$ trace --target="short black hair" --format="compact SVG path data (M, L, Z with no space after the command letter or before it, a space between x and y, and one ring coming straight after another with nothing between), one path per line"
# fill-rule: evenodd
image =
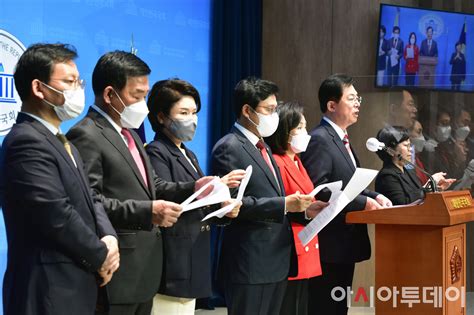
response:
M327 112L327 103L330 101L339 102L342 96L345 87L349 87L354 84L353 78L345 74L333 74L327 78L321 83L318 94L320 104L320 108L323 114Z
M270 147L273 153L280 155L283 155L288 148L288 143L290 131L294 129L298 126L301 121L303 113L303 107L296 101L292 101L277 106L277 110L279 117L279 122L278 127L274 134L264 140Z
M160 112L168 116L173 105L185 96L189 96L193 98L196 103L197 108L197 112L199 112L201 108L201 102L199 93L195 87L187 81L181 80L178 78L173 78L156 82L153 86L148 97L147 103L149 111L148 118L153 129L156 133L163 128L163 125L158 121L157 116Z
M123 89L125 86L129 77L137 77L150 75L151 71L147 64L134 54L123 51L115 51L109 52L100 57L93 71L92 78L92 85L94 93L96 96L100 95L107 86L111 86L119 91Z
M405 141L409 139L409 132L406 128L399 126L386 126L378 132L376 137L379 141L384 143L387 148L395 149L398 144ZM392 160L392 156L391 156L383 150L380 150L376 152L380 159L384 162L388 162Z
M59 43L55 44L38 43L30 46L28 48L21 56L16 65L14 76L15 87L22 101L25 101L29 99L31 91L31 84L33 80L37 79L49 85L50 78L55 64L68 62L78 57L76 50L72 45Z
M392 30L393 33L395 31L398 30L400 34L400 27L398 26L394 26Z
M434 31L432 26L428 26L426 29L426 33L427 32L431 29L433 33Z
M259 102L263 101L272 95L277 96L279 91L278 86L274 83L270 81L254 77L248 77L238 82L234 89L234 107L235 113L239 119L240 118L242 109L245 104L247 104L254 109L258 106Z
M384 33L385 35L386 33L386 27L384 25L380 25L380 31L381 29Z

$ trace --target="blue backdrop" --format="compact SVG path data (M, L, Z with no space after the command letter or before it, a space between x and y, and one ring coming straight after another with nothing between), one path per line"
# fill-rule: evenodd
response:
M466 60L466 80L460 89L474 91L474 15L439 11L435 11L386 5L383 5L380 16L380 24L385 26L387 31L385 38L389 40L392 36L392 29L396 22L396 17L398 12L398 26L401 28L400 37L403 41L405 46L409 41L408 37L411 32L415 32L417 39L417 44L420 48L422 40L426 38L426 27L431 25L434 30L433 39L438 43L438 64L436 68L436 88L451 90L450 76L451 72L451 66L449 63L451 55L455 50L455 44L459 39L465 20L467 25L465 58ZM404 69L405 63L402 59L401 68L401 76L405 73ZM401 77L398 82L403 82Z
M0 133L2 120L7 121L19 108L12 103L13 96L6 93L5 86L13 71L8 65L8 59L13 58L17 50L8 37L12 35L27 47L35 42L62 42L74 45L78 51L80 57L76 61L82 78L86 80L86 105L93 103L93 94L91 84L91 73L99 57L106 52L116 49L130 51L133 37L133 44L137 51L137 55L151 67L150 85L159 80L171 77L179 77L192 83L199 90L203 106L199 115L199 124L195 138L189 146L197 155L203 168L207 170L208 140L208 96L208 90L210 71L210 48L211 0L30 0L0 1L0 28L5 36L0 36ZM3 277L6 260L6 244L3 220L0 220L0 277ZM65 132L82 117L63 123L61 128ZM147 141L153 140L153 132L147 121L145 127ZM3 131L0 135L0 144L3 140Z

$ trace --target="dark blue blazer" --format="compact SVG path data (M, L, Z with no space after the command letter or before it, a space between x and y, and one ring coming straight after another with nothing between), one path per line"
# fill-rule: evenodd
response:
M212 211L217 210L220 206L213 206L196 209L182 214L174 225L168 228L162 228L164 251L165 255L162 282L159 292L166 295L190 298L198 298L212 296L211 284L210 222L201 222L202 218ZM194 153L183 144L182 145L194 168L191 165L179 148L165 135L161 133L157 133L153 141L146 146L146 150L155 171L159 177L167 181L194 181L204 176Z
M285 206L284 189L280 174L279 169L272 156L271 150L267 148L273 167L277 175L277 180L263 158L259 150L237 129L233 127L231 132L218 141L212 150L212 164L213 174L222 176L235 169L246 169L248 165L253 165L253 173L245 192L241 209L238 217L225 227L219 271L220 279L223 283L250 284L262 284L275 283L286 279L290 275L295 277L297 266L296 255L291 227L284 211Z
M98 293L97 276L96 272L105 260L107 253L106 245L99 239L106 235L116 235L100 203L94 202L87 178L83 172L83 163L75 147L71 146L77 169L61 142L43 125L35 119L23 113L19 113L17 122L4 140L1 153L1 178L2 204L8 243L8 259L3 286L3 306L5 315L40 314L94 314Z
M318 234L320 246L320 256L322 262L331 263L352 263L362 261L370 258L371 250L366 224L345 224L345 217L347 212L352 211L363 210L368 196L375 198L378 194L366 189L345 207L343 211L339 214ZM306 151L301 156L302 161L315 187L322 184L335 181L342 180L344 188L351 178L355 171L354 165L344 144L332 126L322 118L320 125L310 131L311 139ZM353 148L352 150L357 166L361 165Z

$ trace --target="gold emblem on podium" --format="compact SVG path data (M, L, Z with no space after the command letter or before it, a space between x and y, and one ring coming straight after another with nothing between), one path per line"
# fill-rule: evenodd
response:
M453 285L454 284L460 280L460 275L462 271L462 259L460 255L459 250L457 246L454 246L454 247L450 260L451 281Z

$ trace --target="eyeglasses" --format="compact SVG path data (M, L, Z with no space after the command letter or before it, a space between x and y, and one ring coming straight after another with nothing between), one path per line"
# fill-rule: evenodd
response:
M86 84L85 80L79 78L72 80L67 79L51 78L50 81L54 80L63 82L64 83L76 89L76 88L80 88L84 89Z
M264 109L266 113L271 114L275 113L277 110L278 106L263 106L261 105L256 107L260 107Z
M347 99L347 101L353 104L355 104L355 102L359 103L359 105L362 104L362 97L360 96L348 96Z

